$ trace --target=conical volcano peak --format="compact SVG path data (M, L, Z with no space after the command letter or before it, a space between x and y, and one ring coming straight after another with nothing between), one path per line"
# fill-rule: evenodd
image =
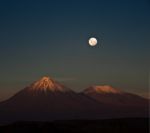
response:
M55 86L55 82L51 79L50 78L45 76L45 77L42 78L38 81L34 83L32 87L35 89L38 88L46 89L49 88L53 88Z
M51 78L46 76L43 77L39 80L35 82L29 86L30 90L40 91L38 90L45 91L54 91L52 92L56 91L60 91L63 92L68 90L66 87L55 81Z
M45 76L41 78L41 80L46 81L52 80L50 77L46 76Z
M116 89L111 86L107 85L103 85L105 86L92 86L88 88L83 92L87 93L91 93L93 92L100 93L122 93L120 90Z

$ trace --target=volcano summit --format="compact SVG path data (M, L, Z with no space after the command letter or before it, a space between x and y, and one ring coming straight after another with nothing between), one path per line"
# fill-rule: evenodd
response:
M70 90L66 87L55 81L51 78L47 77L44 77L42 78L38 81L35 82L29 86L29 90L34 91L44 91L47 92L45 91L58 92L56 91L61 92L65 92Z

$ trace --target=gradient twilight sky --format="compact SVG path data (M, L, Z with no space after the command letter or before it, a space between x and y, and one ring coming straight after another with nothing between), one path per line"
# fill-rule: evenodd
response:
M29 84L43 76L50 76L73 89L77 91L80 91L90 85L101 85L108 84L126 91L131 92L148 97L148 88L149 70L150 64L149 60L150 54L150 1L148 0L73 0L75 1L67 0L21 0L1 0L0 3L0 100L6 99L13 94L22 89ZM99 44L95 47L90 47L88 44L88 38L92 36L98 37Z

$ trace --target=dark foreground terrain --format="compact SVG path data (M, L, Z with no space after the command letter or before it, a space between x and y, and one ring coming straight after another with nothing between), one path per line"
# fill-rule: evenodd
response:
M122 119L117 119L99 120L66 120L62 121L46 122L18 122L10 124L0 126L0 133L56 133L54 132L63 133L149 133L149 119L147 118L126 118Z

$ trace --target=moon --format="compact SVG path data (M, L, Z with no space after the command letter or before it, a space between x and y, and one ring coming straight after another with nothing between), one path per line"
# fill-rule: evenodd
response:
M89 45L92 46L96 46L98 42L96 38L95 37L91 37L89 40Z

